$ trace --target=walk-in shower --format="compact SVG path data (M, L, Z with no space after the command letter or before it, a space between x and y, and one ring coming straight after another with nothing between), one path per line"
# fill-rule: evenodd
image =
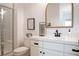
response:
M13 8L8 7L1 5L0 6L0 55L10 55L8 54L13 55L13 52L12 54L14 47L14 33L13 35L14 31L13 33L14 29L13 31L14 28L13 23L14 25L13 21L14 23L14 18L13 15L14 15L13 11L14 13Z

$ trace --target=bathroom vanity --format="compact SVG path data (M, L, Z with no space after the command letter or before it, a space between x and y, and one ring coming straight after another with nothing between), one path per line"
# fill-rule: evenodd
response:
M61 40L54 40L56 39L49 37L51 38L47 37L49 38L45 37L32 37L31 40L31 56L79 56L79 44L76 42L69 42Z

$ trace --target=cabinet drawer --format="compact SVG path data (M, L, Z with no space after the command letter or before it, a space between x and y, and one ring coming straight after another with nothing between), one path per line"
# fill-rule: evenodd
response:
M44 56L62 56L63 54L63 52L59 52L47 49L43 49L43 52L44 50L45 54L42 55Z
M78 55L72 54L66 54L68 53L64 54L64 56L76 56Z
M63 52L63 44L54 43L48 42L44 42L43 45L43 47L48 49L55 50Z
M31 46L40 47L42 47L42 42L40 41L35 40L31 40Z
M64 45L64 51L65 53L69 53L73 55L79 55L79 51L78 52L76 51L72 51L72 49L79 50L79 47L79 46L69 45Z
M31 48L30 52L31 56L41 56L43 55L39 52L42 51L42 48L31 46Z

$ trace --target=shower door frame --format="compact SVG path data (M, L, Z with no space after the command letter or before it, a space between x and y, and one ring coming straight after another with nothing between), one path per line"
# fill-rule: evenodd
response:
M6 6L0 5L2 7L7 8L12 10L12 52L14 56L14 3L12 3L12 8ZM4 41L3 28L3 23L4 19L1 19L1 56L5 55L4 54ZM7 52L6 54L8 54Z

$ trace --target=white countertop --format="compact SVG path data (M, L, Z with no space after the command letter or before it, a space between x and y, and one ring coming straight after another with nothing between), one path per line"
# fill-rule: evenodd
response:
M46 36L34 36L29 38L32 40L36 40L44 42L52 42L56 43L65 44L75 45L79 45L79 43L76 41L66 41L65 38L60 37L56 37Z

